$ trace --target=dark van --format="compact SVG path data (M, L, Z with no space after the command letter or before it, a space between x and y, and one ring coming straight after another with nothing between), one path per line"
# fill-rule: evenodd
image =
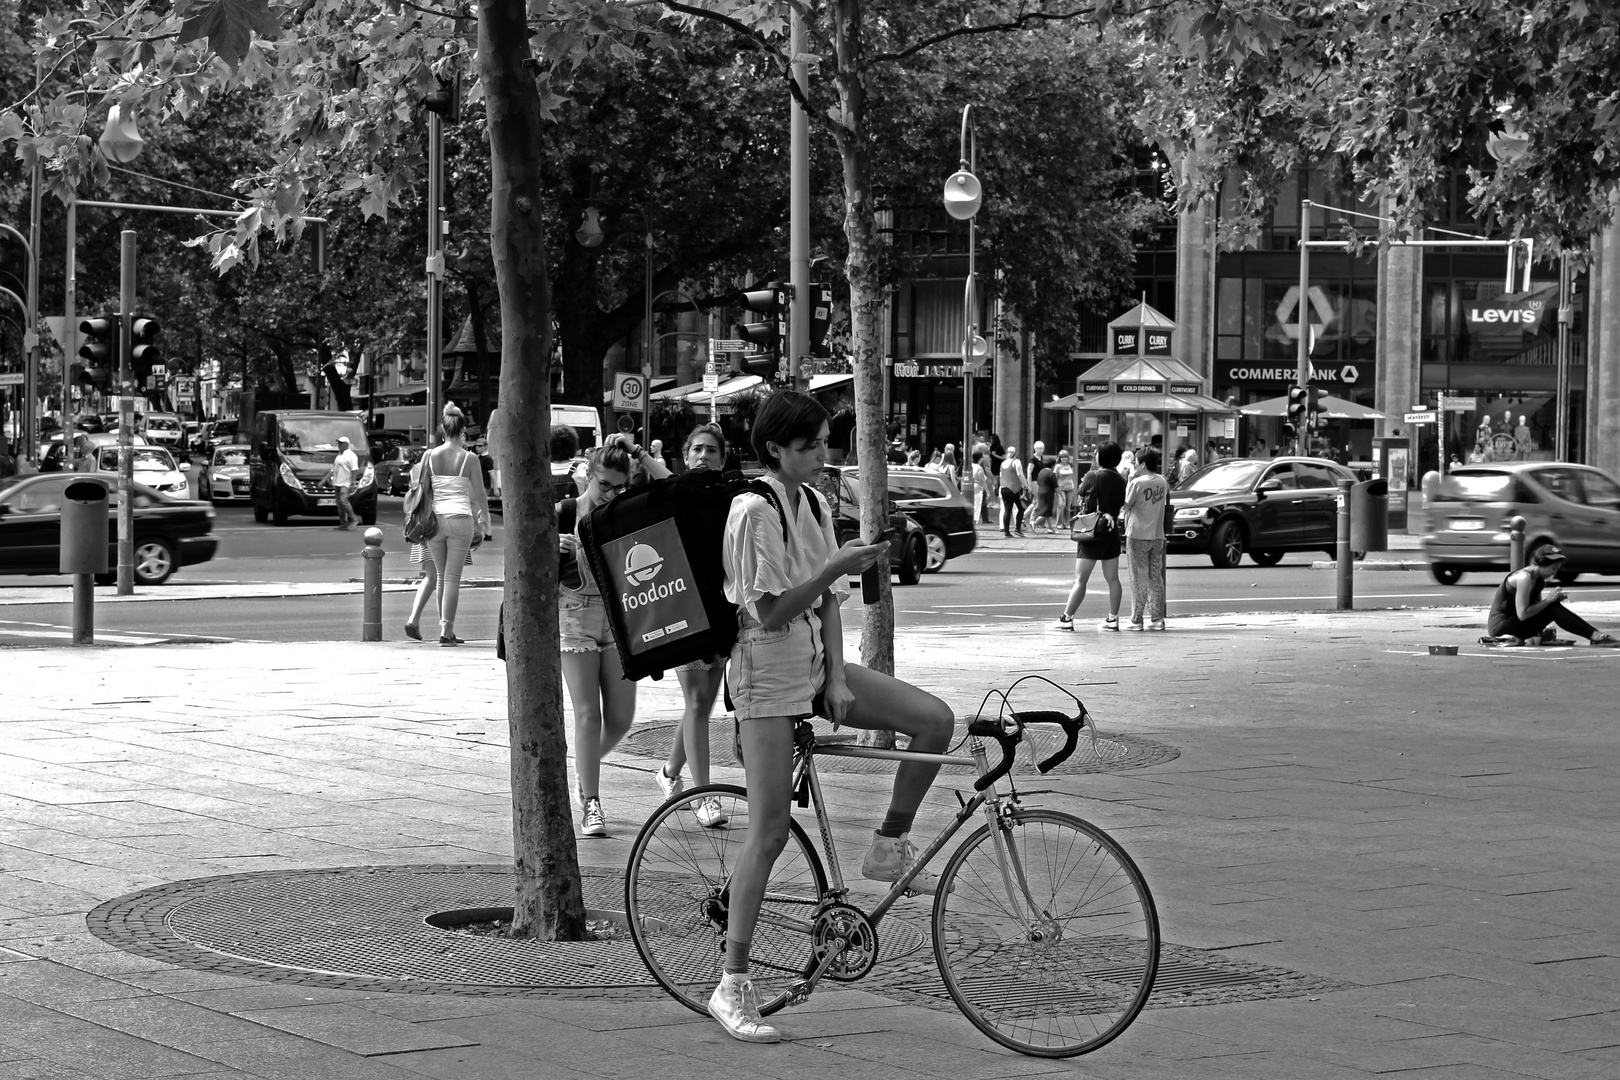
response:
M338 437L346 436L360 463L349 500L362 524L369 526L376 522L377 490L370 452L362 419L351 412L271 409L256 412L250 438L250 468L252 501L256 521L285 525L290 516L337 516L336 497L328 477L339 450Z

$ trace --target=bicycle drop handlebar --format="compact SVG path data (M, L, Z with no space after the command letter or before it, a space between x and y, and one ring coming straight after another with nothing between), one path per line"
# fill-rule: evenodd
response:
M1000 720L976 719L969 724L967 730L970 736L994 739L1000 747L1002 756L1000 761L987 773L974 781L975 791L983 791L1010 773L1014 763L1017 745L1023 736L1023 728L1030 724L1047 723L1059 725L1065 733L1065 743L1055 754L1037 764L1037 770L1044 774L1063 762L1073 753L1083 721L1081 717L1071 717L1056 711L1033 711L1008 713L1006 718L1016 725L1010 732Z

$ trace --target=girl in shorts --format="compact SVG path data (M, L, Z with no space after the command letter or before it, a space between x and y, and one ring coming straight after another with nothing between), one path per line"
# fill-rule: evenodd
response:
M694 782L700 787L709 783L709 720L725 672L726 656L722 654L705 661L695 661L675 669L683 693L684 707L679 730L666 763L655 775L666 800L683 791L682 770L690 762ZM698 426L688 436L682 449L687 471L722 470L726 458L727 444L720 427L712 423ZM699 822L706 827L717 828L726 824L727 818L718 800L711 798L700 803L695 812Z
M562 668L575 720L575 767L578 793L582 806L581 835L588 837L608 836L599 794L600 762L627 733L633 721L636 701L636 683L624 680L619 655L610 630L605 604L582 551L577 523L596 507L609 502L628 486L633 463L639 459L645 467L649 455L626 440L611 439L589 456L583 493L577 500L565 499L556 506L560 519L572 512L573 527L559 530L559 610Z
M783 389L769 396L756 416L750 439L788 523L786 542L777 507L763 496L747 492L732 501L724 540L725 596L738 606L739 633L726 676L735 708L748 791L751 829L731 876L724 972L707 1008L731 1036L748 1042L776 1042L780 1033L762 1021L749 973L749 950L768 876L788 837L795 723L811 714L861 729L893 729L910 736L910 750L942 754L953 735L953 712L943 701L899 680L844 661L840 602L847 597L846 580L881 561L888 545L854 540L838 548L829 508L813 488L827 460L828 413L808 394ZM862 866L862 876L875 881L898 881L916 862L908 832L938 766L907 761L899 766L889 807ZM910 883L918 892L934 892L938 880L924 871ZM819 516L808 504L818 499Z

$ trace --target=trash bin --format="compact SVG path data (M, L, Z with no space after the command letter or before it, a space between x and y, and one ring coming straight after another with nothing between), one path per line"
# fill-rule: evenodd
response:
M1351 549L1356 552L1388 551L1388 481L1380 478L1353 484L1351 491Z
M109 572L109 507L108 488L102 483L86 480L67 484L61 508L61 532L59 552L59 572L66 574L104 574Z

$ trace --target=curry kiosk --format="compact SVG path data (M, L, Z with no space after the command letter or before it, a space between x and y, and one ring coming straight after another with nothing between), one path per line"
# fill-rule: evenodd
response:
M1236 409L1206 394L1204 377L1173 356L1175 323L1144 301L1109 324L1109 356L1079 376L1076 392L1044 404L1045 409L1071 412L1070 443L1078 449L1112 441L1127 449L1154 444L1169 457L1191 446L1203 461L1206 442L1227 445L1236 438Z

